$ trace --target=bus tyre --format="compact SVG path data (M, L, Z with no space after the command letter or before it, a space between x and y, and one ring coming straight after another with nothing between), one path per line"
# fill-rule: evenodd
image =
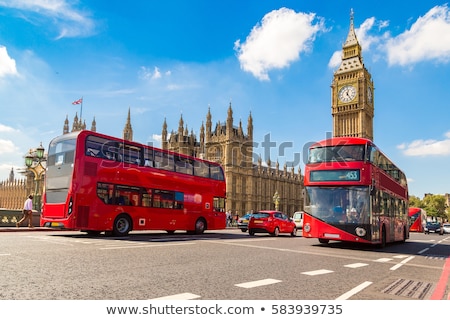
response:
M249 229L249 234L250 236L254 236L255 234L255 232L253 230Z
M195 234L203 234L206 229L206 221L202 218L200 218L196 221L195 226Z
M319 239L319 243L324 244L328 244L329 242L329 240L327 239L319 238L318 241Z
M407 232L405 226L403 229L402 239L401 241L403 244L406 240L407 236L406 237Z
M131 220L129 216L125 214L121 214L116 217L116 218L114 222L113 229L113 235L116 236L126 236L131 230L132 225Z

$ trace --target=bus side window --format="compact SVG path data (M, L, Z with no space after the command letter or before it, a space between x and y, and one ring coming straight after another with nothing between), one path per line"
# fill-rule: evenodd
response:
M143 189L142 196L142 206L146 207L150 207L152 203L152 190L150 189Z
M215 165L211 165L210 168L211 178L217 180L224 180L224 177L223 172L220 166Z
M208 163L203 162L199 161L195 161L194 164L194 175L196 176L208 178L209 176L209 167Z
M186 157L180 156L176 156L175 159L175 171L192 175L193 173L193 165L192 160Z
M149 160L150 159L145 159L144 162L144 166L149 167L153 167L153 161Z

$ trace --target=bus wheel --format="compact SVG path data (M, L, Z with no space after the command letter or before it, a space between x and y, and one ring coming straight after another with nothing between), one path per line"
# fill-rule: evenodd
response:
M401 241L403 244L406 240L406 230L407 229L403 228L402 240Z
M329 242L329 240L327 239L319 238L318 241L319 239L319 243L324 244L328 244Z
M202 218L200 218L196 221L195 226L195 234L203 234L206 229L206 223L204 219Z
M131 227L132 225L131 220L128 215L123 214L119 214L116 218L114 222L113 229L113 234L116 236L125 236L131 231Z
M255 232L253 230L249 229L249 234L250 236L254 236L255 234Z

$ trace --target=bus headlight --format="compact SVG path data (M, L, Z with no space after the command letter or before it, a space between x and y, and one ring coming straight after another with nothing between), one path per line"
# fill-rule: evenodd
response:
M308 233L309 231L310 233L311 227L309 223L308 223L307 223L303 226L303 230Z
M357 227L355 230L356 234L361 237L364 237L366 235L366 231L365 229L361 227Z

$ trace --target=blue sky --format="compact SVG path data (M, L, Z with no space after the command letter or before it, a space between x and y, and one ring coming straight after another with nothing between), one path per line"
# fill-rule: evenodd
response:
M351 8L366 68L372 73L375 89L374 141L408 176L410 194L422 198L424 193L450 194L450 10L446 1L367 1L312 0L296 1L196 1L170 0L164 1L0 0L0 180L6 180L12 167L18 172L24 165L24 155L42 142L46 149L51 139L62 133L64 120L68 117L71 125L76 112L80 115L80 106L71 103L83 96L82 116L89 128L95 116L98 132L121 137L129 107L135 141L160 146L162 123L166 119L169 131L177 130L181 115L188 130L197 134L210 107L213 123L226 121L228 105L232 104L235 126L241 121L245 131L250 113L254 124L255 155L283 164L295 162L303 171L305 150L309 143L325 138L332 132L331 99L331 80L340 60L343 45L349 30ZM260 147L268 139L273 143L270 149Z

